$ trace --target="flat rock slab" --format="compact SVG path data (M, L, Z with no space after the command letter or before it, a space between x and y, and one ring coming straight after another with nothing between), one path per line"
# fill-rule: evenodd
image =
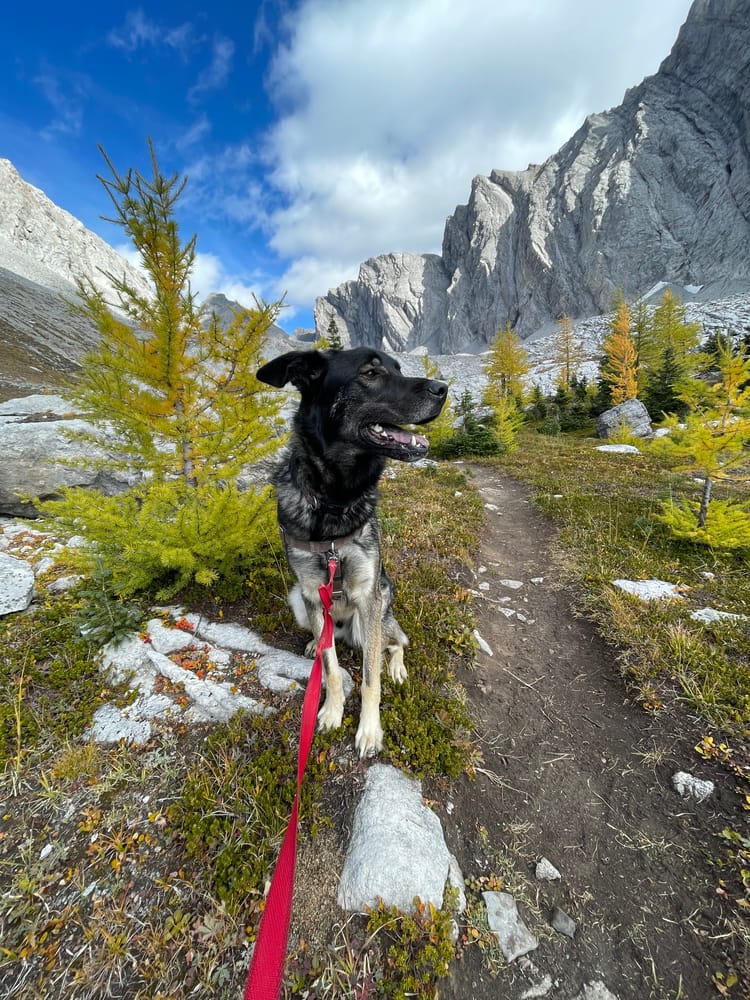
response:
M667 599L681 599L683 596L678 585L656 579L634 581L622 579L617 579L612 582L614 586L644 601Z
M538 940L528 929L518 913L516 901L509 893L491 891L481 893L487 908L488 925L497 938L504 956L509 963L538 947Z
M0 553L0 616L24 610L30 605L33 596L35 577L33 570L27 562L4 553Z
M369 768L363 794L356 811L351 839L339 883L338 902L342 909L352 912L363 912L365 908L377 906L379 897L388 906L394 906L405 912L413 912L415 897L438 908L442 906L445 887L452 864L439 819L422 801L421 783L388 765L374 764Z
M165 609L181 623L179 628L168 625L160 618L150 619L145 637L131 636L119 644L109 643L102 652L102 664L113 682L126 682L137 695L133 703L123 708L111 705L104 705L95 713L89 735L98 742L116 742L120 740L142 744L151 737L151 721L170 717L189 723L224 722L240 710L255 714L267 714L273 710L264 700L248 696L239 691L232 663L235 654L252 655L256 678L267 691L278 692L305 688L313 662L288 651L277 650L267 645L252 631L238 624L210 622L195 615L187 615L179 608ZM344 692L347 697L353 686L350 675L344 670Z

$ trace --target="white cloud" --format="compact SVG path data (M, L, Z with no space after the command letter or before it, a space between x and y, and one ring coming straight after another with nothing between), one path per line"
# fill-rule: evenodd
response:
M210 64L199 76L195 84L188 93L188 98L191 102L196 100L200 94L222 88L226 83L230 75L235 49L234 42L228 38L217 35L212 42L212 56Z
M288 21L288 41L277 51L268 85L280 116L267 137L266 153L272 166L269 177L281 201L268 217L270 245L292 262L282 282L294 300L311 298L347 278L356 277L358 263L368 257L393 250L439 251L445 217L468 198L471 176L497 168L522 170L530 162L542 162L573 134L586 115L620 103L626 88L654 71L668 52L687 13L690 0L614 0L604 5L598 0L507 0L492 5L484 0L409 0L305 0Z
M231 300L247 307L253 307L256 297L260 299L275 300L276 296L271 279L261 276L236 275L229 272L218 255L211 253L196 252L191 278L191 289L200 302L212 293L221 293ZM113 248L134 267L144 274L139 255L131 244L120 243Z

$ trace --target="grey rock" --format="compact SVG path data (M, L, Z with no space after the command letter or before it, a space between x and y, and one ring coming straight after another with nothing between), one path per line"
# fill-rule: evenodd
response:
M710 607L706 607L692 612L690 616L693 620L706 624L711 624L720 622L743 621L748 620L748 616L739 614L722 611Z
M689 773L680 771L674 774L672 778L673 786L679 795L685 798L691 798L698 802L702 802L709 798L714 792L715 786L712 781L699 779Z
M622 444L600 445L595 449L602 452L618 454L641 454L638 448L634 446Z
M412 912L415 896L440 908L451 865L451 856L446 846L439 818L422 803L420 782L404 775L389 765L375 764L369 768L364 791L356 810L351 838L339 883L338 902L341 909L360 913L367 906L376 906L379 897L389 906L395 906L406 912Z
M58 594L65 593L72 589L81 581L82 577L74 574L60 577L48 584L47 589L50 594Z
M121 741L142 745L147 742L151 734L151 726L148 719L131 719L115 706L109 705L102 705L94 714L91 727L84 734L87 738L99 743L115 743Z
M596 429L599 438L608 438L621 432L623 428L633 435L640 437L649 437L652 431L651 421L647 409L639 399L630 399L604 412L597 418Z
M561 873L547 858L543 857L536 863L535 874L537 880L543 880L550 881L561 879Z
M708 299L750 288L750 156L746 139L750 88L750 0L698 0L691 8L672 51L655 74L627 92L620 107L589 116L569 141L542 165L531 165L524 171L497 170L474 179L467 204L459 206L446 222L441 254L386 254L363 263L357 281L338 286L316 303L316 327L321 334L332 317L353 343L404 351L422 343L438 353L482 350L508 322L522 337L550 327L560 315L589 316L608 309L618 287L630 299L646 294L658 283L677 283Z
M585 984L581 991L577 994L574 1000L619 1000L601 981L594 981Z
M554 907L551 912L550 917L550 925L559 933L573 939L577 928L576 922L566 913L558 907Z
M33 570L27 562L2 552L0 556L0 616L24 610L30 605L33 595L35 578Z
M515 899L508 893L491 891L482 893L487 909L489 927L496 936L504 956L509 963L538 947L538 941L528 929L519 915Z

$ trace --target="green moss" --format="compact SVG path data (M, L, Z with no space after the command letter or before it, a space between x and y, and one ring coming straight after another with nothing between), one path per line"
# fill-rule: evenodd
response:
M259 916L265 882L276 860L293 803L296 786L296 729L299 719L299 700L295 700L284 712L267 717L237 715L225 725L215 727L207 737L183 785L180 797L169 809L168 818L187 855L208 880L218 899L232 912L244 906L251 922ZM301 798L301 813L308 829L313 833L320 818L318 806L324 763L319 757L331 740L323 734L316 734L315 752L308 762Z
M379 983L379 995L400 1000L410 997L436 998L438 994L437 982L448 975L449 967L455 955L453 940L453 919L449 909L437 909L431 904L425 904L415 897L413 913L407 914L394 907L386 907L381 900L377 908L368 911L367 933L378 936L383 958L383 971Z
M34 611L5 618L0 626L2 653L0 657L0 761L4 763L11 759L17 763L38 745L48 743L58 744L82 732L89 725L95 709L114 694L103 680L98 667L96 648L80 635L75 620L73 599L68 596L57 598Z

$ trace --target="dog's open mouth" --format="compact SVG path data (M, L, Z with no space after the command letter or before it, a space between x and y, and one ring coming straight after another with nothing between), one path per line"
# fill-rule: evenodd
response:
M391 457L406 460L415 460L425 455L430 445L425 437L408 429L403 429L395 426L376 423L365 426L365 435L367 439L382 449L389 452Z

